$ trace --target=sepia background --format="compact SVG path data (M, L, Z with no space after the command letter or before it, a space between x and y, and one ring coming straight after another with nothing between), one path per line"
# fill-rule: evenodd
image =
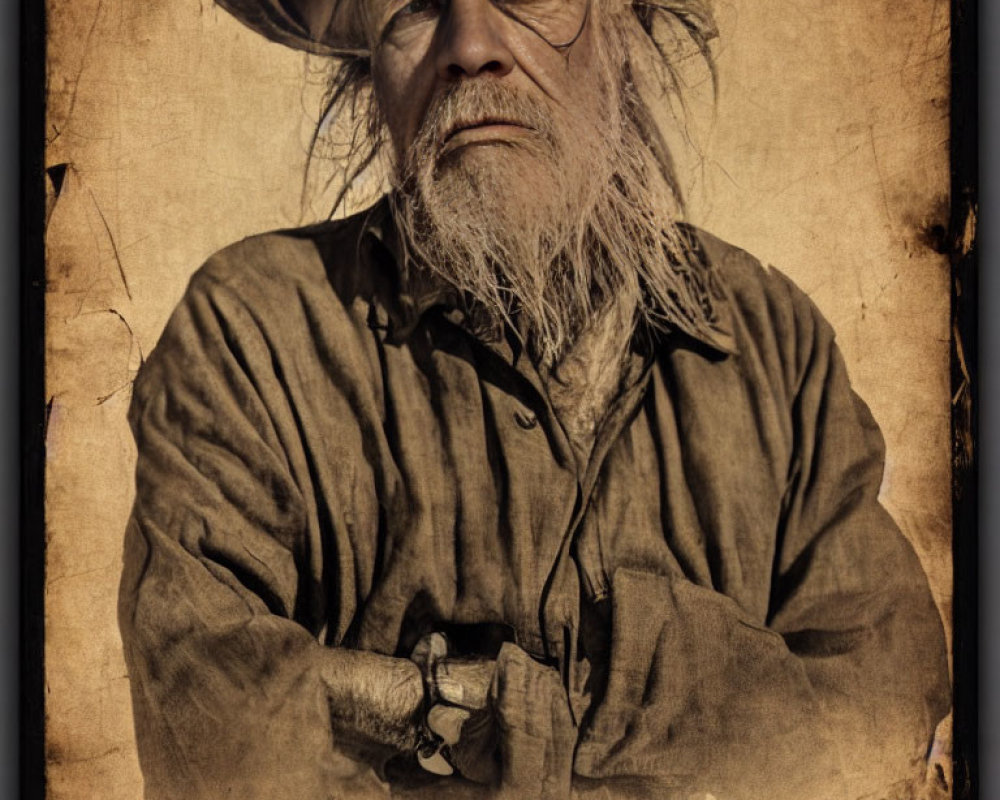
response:
M115 617L122 537L133 494L134 446L125 421L132 380L194 270L215 250L250 233L312 221L326 213L330 190L302 194L307 148L320 105L326 64L259 39L208 0L48 0L47 268L46 691L49 796L133 800L141 796L126 672ZM885 435L889 452L882 499L918 550L949 633L951 617L948 261L933 250L948 214L948 4L940 0L719 0L718 103L703 79L692 78L688 137L672 129L693 221L777 266L809 293L837 329L855 388L867 400ZM939 747L946 754L949 738L945 729Z

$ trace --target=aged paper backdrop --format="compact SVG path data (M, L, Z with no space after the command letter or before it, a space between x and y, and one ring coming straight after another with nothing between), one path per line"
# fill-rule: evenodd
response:
M141 796L127 679L115 617L122 533L130 506L135 451L125 420L132 377L158 336L192 271L213 251L247 234L312 220L317 212L299 203L306 146L319 107L324 65L259 39L207 0L48 0L49 33L47 335L48 341L46 687L49 796L132 800ZM948 209L948 4L939 0L723 0L718 7L721 28L719 116L712 126L704 87L695 87L696 151L682 157L693 221L779 267L808 291L836 328L858 392L868 401L886 436L889 456L882 498L920 554L945 621L951 614L948 337L948 261L932 249Z

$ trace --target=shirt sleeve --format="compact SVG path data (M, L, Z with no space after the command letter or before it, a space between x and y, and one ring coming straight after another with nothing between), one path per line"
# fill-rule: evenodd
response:
M948 662L942 624L923 569L913 549L878 499L884 471L884 439L866 404L854 392L832 329L815 306L780 274L775 279L785 282L797 310L798 381L793 386L792 415L795 446L779 539L768 628L780 634L790 654L798 660L818 701L817 723L831 731L850 798L913 796L922 779L935 727L949 709Z
M314 545L306 534L306 505L285 445L295 422L275 386L272 353L256 322L234 293L210 276L198 274L136 384L130 418L138 448L135 503L126 534L118 613L131 685L138 747L148 798L327 798L342 795L379 796L386 792L369 765L337 748L336 714L353 714L351 709L330 709L328 685L344 661L332 661L317 632L302 624L303 583L316 573Z
M882 436L867 407L853 392L832 330L812 303L783 277L774 275L772 306L785 308L781 320L766 325L779 342L783 363L774 365L793 435L787 485L778 526L742 534L776 540L766 619L755 619L732 598L684 577L619 568L611 578L611 660L607 685L577 751L578 790L584 795L612 790L624 797L809 798L917 798L935 728L948 709L948 669L942 625L923 570L912 548L878 500L884 457Z

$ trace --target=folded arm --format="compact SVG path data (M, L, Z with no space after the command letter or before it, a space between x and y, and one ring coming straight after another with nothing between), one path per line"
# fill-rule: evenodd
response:
M909 796L922 775L934 728L948 709L948 673L942 623L915 553L878 501L883 466L883 440L866 406L853 394L831 328L802 294L789 285L783 289L793 326L773 324L784 343L788 419L793 438L784 503L777 529L747 533L776 541L767 615L758 619L731 598L681 575L620 569L611 579L611 660L607 687L582 735L575 760L581 790L614 788L623 797L684 797L699 792L722 798L845 798Z
M137 496L126 536L119 616L132 690L139 750L149 798L282 797L327 798L342 790L367 796L387 791L374 772L387 758L415 750L423 700L421 673L410 660L325 646L321 615L316 612L320 572L315 541L305 534L308 504L287 446L288 415L268 381L274 382L268 344L234 294L208 280L196 279L137 384L131 419L138 447Z

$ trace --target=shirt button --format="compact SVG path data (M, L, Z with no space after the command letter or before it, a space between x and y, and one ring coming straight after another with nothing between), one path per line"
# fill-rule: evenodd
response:
M532 412L524 409L520 409L514 413L515 420L520 427L526 430L533 429L538 423L537 416Z

